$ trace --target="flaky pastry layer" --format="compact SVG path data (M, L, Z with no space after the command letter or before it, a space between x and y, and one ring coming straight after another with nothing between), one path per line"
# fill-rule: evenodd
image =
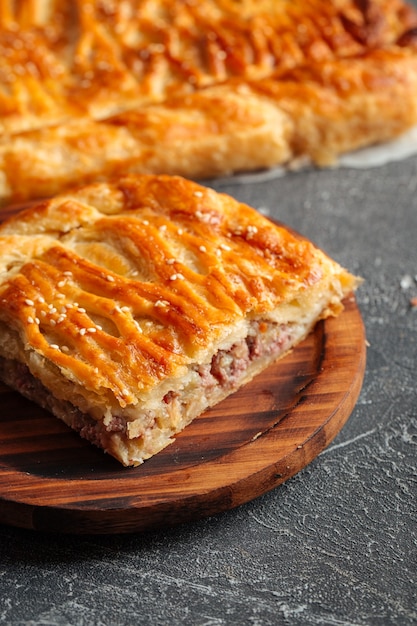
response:
M0 226L0 376L11 385L52 412L126 465L137 465L172 441L172 437L204 410L229 395L302 340L318 320L341 312L343 298L355 288L358 280L306 240L273 223L253 209L211 189L178 177L131 174L112 183L97 183L34 205Z

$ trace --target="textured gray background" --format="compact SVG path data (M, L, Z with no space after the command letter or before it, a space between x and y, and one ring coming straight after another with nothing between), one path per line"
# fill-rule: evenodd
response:
M416 504L417 405L416 401L417 309L410 308L409 299L417 294L417 157L371 170L308 171L265 183L218 187L274 216L307 235L346 266L366 279L357 296L370 342L367 371L361 396L351 418L333 443L313 463L287 483L255 501L220 516L146 536L56 537L0 526L0 623L33 626L165 624L202 626L245 625L371 625L396 626L417 624L416 585L417 581Z

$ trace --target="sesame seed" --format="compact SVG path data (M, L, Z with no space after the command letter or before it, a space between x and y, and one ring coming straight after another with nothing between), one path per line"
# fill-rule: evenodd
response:
M29 299L25 299L25 304L27 304L29 306L33 306L34 304L33 300Z
M168 301L164 300L157 300L154 305L154 306L158 308L165 307L169 306L170 303Z
M231 249L231 247L226 244L222 243L221 245L220 243L220 248L225 251L230 251Z
M98 330L94 327L91 327L87 328L86 332L91 333L96 333L97 331Z
M83 334L84 336L86 332L86 328L82 328L79 330L79 334L83 336Z
M182 228L179 228L177 232L178 232L178 235L182 235L184 231L183 230Z
M43 296L40 295L37 297L37 301L40 303L45 303L45 300Z
M64 286L65 286L66 282L66 280L62 280L58 282L57 285L60 288Z
M62 348L61 349L62 351L67 353L68 351L69 353L69 347L65 345L64 345L60 347Z
M34 323L34 319L30 316L27 317L27 322L28 324L32 324Z
M40 322L40 321L38 317L35 317L35 321L37 325L38 324L39 326Z
M179 280L184 280L184 276L180 273L175 273L170 276L170 280L172 281Z
M80 313L86 313L86 309L82 307L78 307L77 310Z
M171 265L175 263L176 261L176 259L174 258L170 258L166 260L166 263L169 265Z
M57 294L57 299L65 299L65 295L61 293Z
M50 348L54 349L59 350L59 346L56 344L50 344Z
M161 232L165 232L167 229L167 225L164 224L160 226L159 229Z
M215 219L213 215L209 213L205 213L199 210L198 209L195 213L196 217L203 222L208 224L210 223L214 223Z
M74 274L70 271L67 271L63 272L64 275L68 277L72 277L73 275Z
M130 307L126 306L122 306L120 310L123 312L130 312Z
M199 250L204 253L208 251L207 250L206 246L202 245L200 247L199 245Z
M102 330L102 326L100 325L96 325L97 330L101 330L100 331Z
M114 277L110 275L106 275L106 280L109 282L113 282L115 281Z
M249 239L253 237L258 231L258 229L257 227L253 225L249 225L247 228L246 233L247 238Z
M65 314L61 314L57 320L56 323L59 324L63 322L66 319L66 315Z
M196 197L200 197L199 198L203 197L203 192L201 191L195 191L193 195Z
M55 326L56 325L56 321L53 319L51 319L50 322L51 326Z

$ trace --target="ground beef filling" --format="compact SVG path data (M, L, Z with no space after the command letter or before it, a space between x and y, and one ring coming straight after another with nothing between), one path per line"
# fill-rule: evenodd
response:
M291 339L291 333L288 327L283 325L272 325L273 331L264 334L260 331L261 322L253 322L251 331L246 338L234 344L227 350L220 350L213 358L210 364L197 368L204 388L219 385L223 388L233 389L238 387L242 377L253 361L268 356L276 355L277 357L289 348ZM271 331L271 323L267 327Z
M231 346L229 350L220 350L212 359L211 363L197 368L202 387L208 394L215 387L232 390L238 387L245 373L253 361L269 356L278 356L289 349L291 338L291 333L288 327L268 324L268 332L261 333L260 328L261 323L254 322L247 337ZM123 416L115 414L105 425L95 420L75 407L70 402L54 398L38 379L32 376L28 368L22 363L0 357L0 379L23 395L62 419L83 437L92 443L102 447L104 434L118 432L124 435L127 429L126 421ZM155 422L156 416L153 411L143 415L144 428L150 429ZM168 405L179 397L178 392L170 391L163 397L163 402Z

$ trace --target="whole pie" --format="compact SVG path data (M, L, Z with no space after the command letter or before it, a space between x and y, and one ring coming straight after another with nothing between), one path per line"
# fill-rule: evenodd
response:
M281 165L294 168L303 159L320 166L331 165L342 153L395 137L417 123L417 11L401 0L141 0L53 0L9 0L0 4L0 203L51 196L77 185L130 173L166 173L201 179Z

